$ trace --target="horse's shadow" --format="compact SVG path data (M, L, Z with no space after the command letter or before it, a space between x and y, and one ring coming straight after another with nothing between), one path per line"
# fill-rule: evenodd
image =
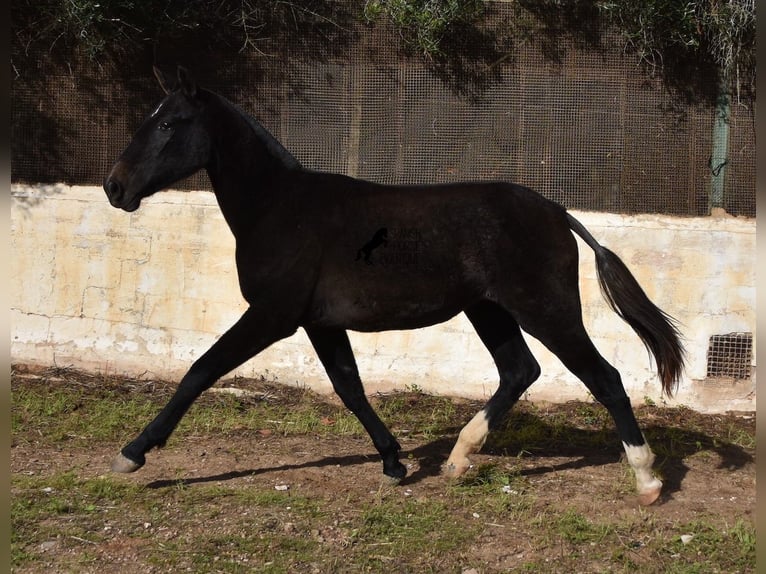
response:
M528 463L517 474L525 477L543 475L552 472L602 466L618 462L624 454L616 434L611 428L588 430L565 425L549 425L543 420L528 412L514 415L513 426L518 429L527 424L535 424L542 439L525 444L513 438L513 432L500 433L501 439L493 439L492 433L482 453L517 459L517 452ZM686 462L687 457L705 451L717 454L720 460L717 469L737 470L754 461L753 454L739 445L722 441L703 432L688 430L670 425L657 424L645 427L645 435L657 455L655 466L664 482L662 502L672 499L674 493L678 492L690 469ZM157 480L147 484L147 488L158 489L174 486L220 482L281 471L338 466L352 477L351 467L379 460L377 453L369 451L361 454L324 457L303 462L229 472L190 478ZM439 475L459 432L459 427L442 428L443 436L402 451L402 460L410 458L418 461L417 467L401 481L400 485L414 485L428 478ZM544 460L552 457L569 459L552 465ZM536 459L540 461L540 465L528 464Z

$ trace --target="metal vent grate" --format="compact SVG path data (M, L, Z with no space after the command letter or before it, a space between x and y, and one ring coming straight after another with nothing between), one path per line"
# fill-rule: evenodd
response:
M707 356L707 377L730 377L738 379L745 379L750 377L752 368L752 344L753 338L752 333L731 333L723 335L714 335L710 338Z

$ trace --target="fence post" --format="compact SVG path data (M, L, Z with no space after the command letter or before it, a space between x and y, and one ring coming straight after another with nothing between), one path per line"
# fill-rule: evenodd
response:
M728 148L730 117L730 97L727 84L722 77L719 82L714 118L712 140L712 147L709 165L711 171L710 208L724 208L725 174L728 161Z

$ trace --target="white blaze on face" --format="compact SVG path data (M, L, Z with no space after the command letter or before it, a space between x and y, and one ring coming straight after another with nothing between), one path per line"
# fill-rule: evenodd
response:
M627 456L628 461L635 473L637 484L637 489L639 494L643 494L655 492L659 493L663 483L652 474L652 467L655 457L647 443L640 446L633 446L623 442L623 446Z
M163 101L159 103L156 109L151 113L150 117L153 117L157 115L165 102Z

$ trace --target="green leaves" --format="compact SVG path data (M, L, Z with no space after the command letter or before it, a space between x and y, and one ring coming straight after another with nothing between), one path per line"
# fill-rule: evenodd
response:
M485 9L485 2L481 0L368 0L364 6L363 14L366 21L372 23L381 19L388 19L399 32L407 48L421 53L430 58L442 53L442 41L455 25L473 23L481 16Z
M644 2L635 2L631 0L606 0L596 2L605 19L624 37L627 48L637 54L641 62L651 70L659 70L678 60L689 59L704 61L718 68L720 76L738 92L745 84L755 90L755 0L648 0Z

